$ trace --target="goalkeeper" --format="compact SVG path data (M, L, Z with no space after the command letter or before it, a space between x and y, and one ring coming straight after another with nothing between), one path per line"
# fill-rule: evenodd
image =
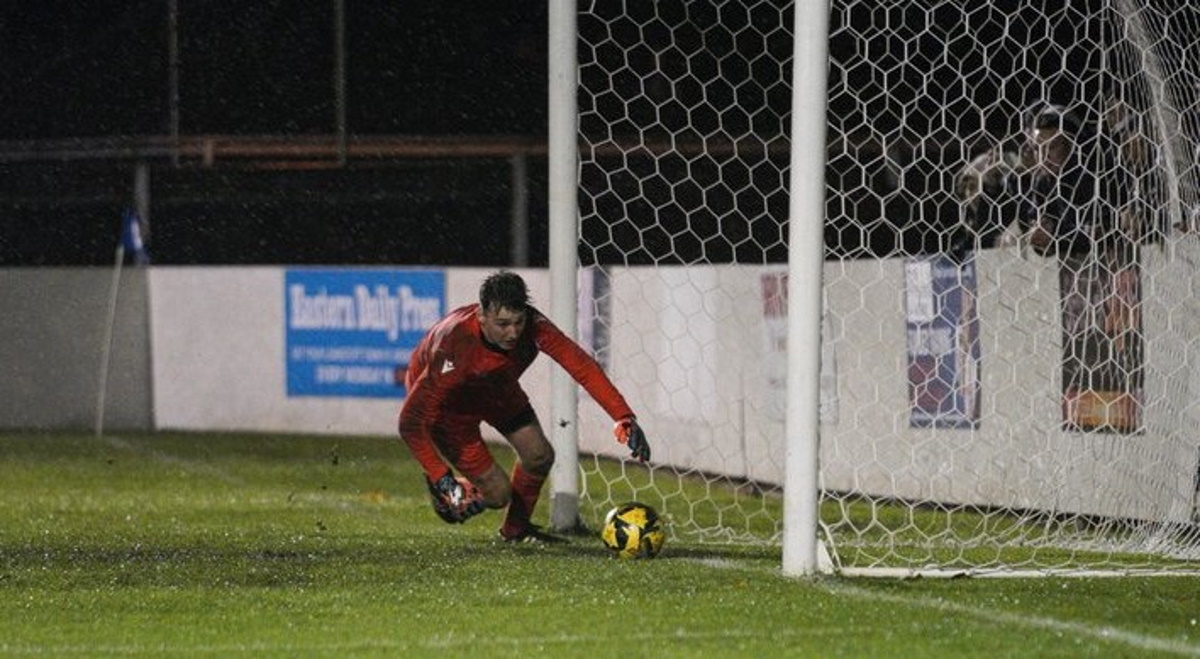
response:
M651 449L629 405L593 358L530 304L526 282L516 273L501 271L487 277L479 289L479 302L455 309L431 328L415 349L405 375L407 394L399 415L399 434L423 469L437 514L448 523L460 523L487 508L508 508L498 534L508 542L554 542L562 539L542 533L529 521L555 458L553 449L518 379L541 351L547 354L564 368L615 421L614 432L618 441L627 445L636 459L648 461ZM486 422L500 432L516 452L517 461L510 477L502 472L482 439L479 423ZM452 468L464 475L469 484L455 477Z

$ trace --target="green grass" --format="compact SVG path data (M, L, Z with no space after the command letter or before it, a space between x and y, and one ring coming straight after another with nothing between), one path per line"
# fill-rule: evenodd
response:
M210 435L0 435L0 656L251 656L255 657L444 656L854 656L975 657L1020 656L1200 656L1200 577L905 580L782 577L777 547L700 544L676 537L653 562L611 559L596 538L581 536L560 547L505 546L492 540L501 516L493 511L460 526L446 526L431 513L419 472L398 441L386 439Z

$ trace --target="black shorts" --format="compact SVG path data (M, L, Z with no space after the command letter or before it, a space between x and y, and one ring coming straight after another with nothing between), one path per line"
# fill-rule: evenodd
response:
M526 406L509 420L494 426L497 431L504 435L507 435L515 431L537 422L537 415L531 404Z

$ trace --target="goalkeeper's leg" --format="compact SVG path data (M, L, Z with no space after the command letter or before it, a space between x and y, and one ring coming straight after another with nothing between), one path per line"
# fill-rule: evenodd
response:
M434 435L438 450L478 491L477 496L485 508L508 508L500 534L507 540L523 540L531 538L552 541L532 528L530 520L543 484L549 474L554 458L553 450L524 394L518 389L516 393L501 401L496 416L506 421L496 423L493 418L487 418L508 440L517 452L518 460L510 479L496 464L479 431L479 418L470 416L451 416L442 420ZM431 482L430 490L435 510L444 521L455 523L465 521L461 511L451 510L448 503L442 501L440 491ZM472 516L480 510L471 510Z
M531 408L528 408L518 420L524 422L503 430L504 435L517 453L518 460L512 471L510 501L500 533L505 539L517 539L531 533L532 526L530 521L539 498L542 487L554 462L554 451Z

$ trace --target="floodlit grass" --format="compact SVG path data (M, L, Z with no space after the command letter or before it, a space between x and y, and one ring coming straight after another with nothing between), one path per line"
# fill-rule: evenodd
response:
M500 515L493 511L462 526L445 526L431 512L418 470L398 441L388 439L210 435L126 435L116 436L10 434L0 437L0 656L82 656L554 656L618 657L641 656L1200 656L1200 577L908 580L782 577L778 548L690 543L684 535L671 541L658 560L627 562L610 558L595 537L577 536L567 545L549 548L501 545L492 540Z

